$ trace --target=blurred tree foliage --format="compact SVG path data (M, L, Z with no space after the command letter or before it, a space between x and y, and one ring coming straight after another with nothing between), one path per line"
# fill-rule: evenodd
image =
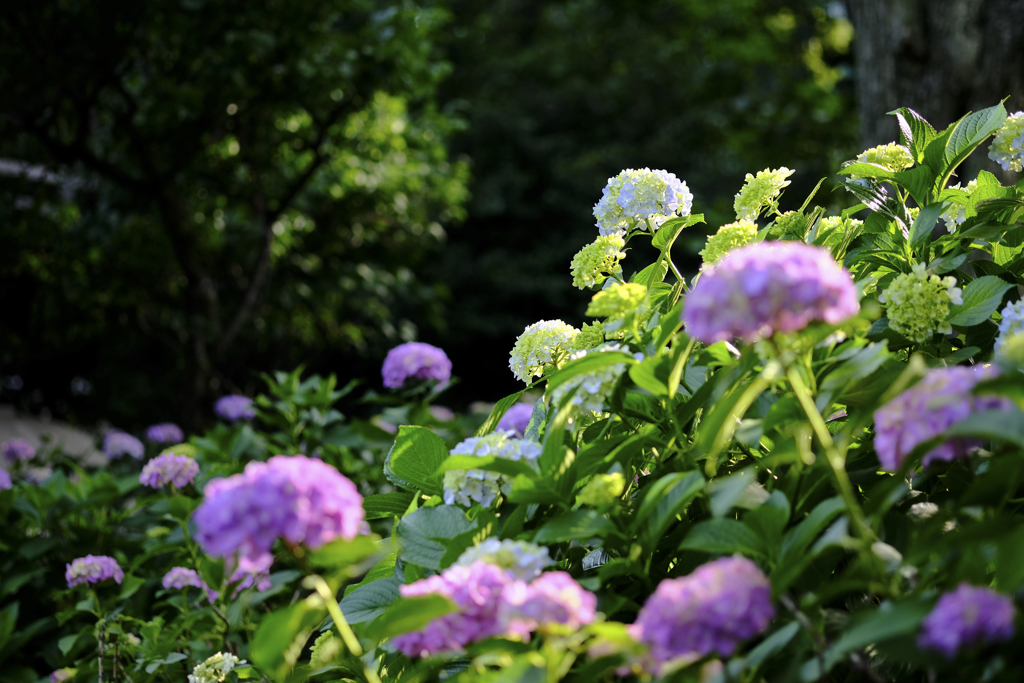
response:
M443 224L460 218L466 194L467 165L449 160L444 141L459 122L434 106L433 92L450 67L437 57L435 39L447 16L443 10L405 0L158 0L142 3L119 0L63 0L24 4L0 17L0 152L4 159L0 187L0 297L5 312L0 347L0 374L23 374L36 399L58 409L73 375L83 376L96 391L97 412L80 419L150 420L160 415L195 423L213 397L273 366L295 364L325 348L355 353L416 334L409 312L428 322L440 313L437 288L417 284L411 269L444 238Z

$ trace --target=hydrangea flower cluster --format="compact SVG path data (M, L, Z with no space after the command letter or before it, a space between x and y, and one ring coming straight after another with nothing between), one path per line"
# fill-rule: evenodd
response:
M246 663L246 660L241 660L233 654L218 652L195 666L192 673L188 675L188 683L223 683L231 672L236 668Z
M1010 171L1021 172L1024 168L1024 112L1018 111L1008 116L1000 130L996 132L989 149L988 157L1000 165L1004 171Z
M974 367L958 366L932 369L914 386L888 402L874 413L875 428L874 447L884 470L897 471L916 446L931 439L974 412L991 409L1008 409L1013 405L1010 399L1000 396L973 396L972 389L982 380L995 376L997 372L992 366ZM935 461L949 461L969 454L982 444L977 440L965 438L954 438L940 444L925 454L922 463L926 466Z
M215 413L221 418L229 421L248 420L255 418L256 412L254 405L253 400L245 396L239 395L228 395L220 398L215 402L214 409Z
M850 218L844 218L841 216L830 216L821 218L818 227L818 234L830 235L826 239L826 244L830 244L840 239L841 237L863 225L863 221L858 219Z
M593 212L601 235L610 235L614 233L627 231L639 221L652 217L652 226L655 231L667 217L689 215L692 205L693 197L686 184L673 174L663 170L627 169L608 180L601 199L595 206Z
M452 364L443 350L429 344L418 342L409 342L393 348L388 352L382 367L383 383L385 387L396 389L402 388L409 379L417 381L433 380L443 384L450 380Z
M745 218L735 222L724 225L713 235L708 237L705 247L699 252L705 264L710 265L718 261L729 252L737 248L751 243L756 239L758 230L757 225L752 221Z
M341 651L342 647L341 641L333 635L333 631L328 630L323 632L314 642L311 648L310 655L310 666L314 670L324 667L330 664Z
M966 218L966 197L957 194L952 196L947 200L950 202L948 208L939 216L946 224L947 233L953 234L959 225L965 222ZM978 184L976 179L969 182L965 191L968 195L976 189ZM960 184L958 183L949 187L948 189L960 189Z
M745 181L740 191L735 195L734 204L737 220L756 220L765 209L777 210L778 197L783 189L790 184L789 177L795 172L785 167L781 167L777 169L766 169L754 175L746 173Z
M703 272L685 301L682 317L688 335L707 344L739 338L750 340L778 333L796 332L817 319L836 325L859 312L858 294L849 273L838 265L826 250L796 242L761 242L737 249Z
M205 592L210 602L215 601L219 594L218 591L214 590L207 586L196 571L183 567L174 567L163 576L162 585L165 589L183 589L187 587L195 587L202 588Z
M483 562L500 567L516 579L528 581L540 576L544 569L553 564L547 548L530 543L508 539L500 540L490 536L461 554L453 566L470 566L478 562Z
M145 485L157 489L170 484L177 488L182 488L192 482L199 472L199 467L195 460L185 455L177 455L173 453L165 453L151 460L144 466L140 475L140 482Z
M620 471L606 474L595 474L577 495L576 502L582 505L599 506L614 502L620 497L625 489L626 482L624 476Z
M14 438L4 443L0 449L0 453L4 461L9 464L13 464L30 460L35 457L36 452L33 446L26 440L22 438Z
M458 610L434 619L419 631L396 636L392 641L395 647L409 657L427 656L441 652L460 652L470 643L490 637L509 635L524 637L531 631L549 624L563 624L575 628L593 620L596 598L581 588L568 574L562 572L546 573L529 584L518 580L498 566L484 562L477 562L469 566L452 566L440 574L400 587L402 597L441 595L453 603Z
M1024 331L1020 331L1009 335L1001 336L1000 338L1002 342L998 348L995 357L996 363L1002 368L1007 371L1017 371L1024 372Z
M265 462L249 462L243 473L211 481L204 487L204 501L195 511L193 519L197 527L196 539L209 555L226 558L237 558L238 567L248 572L267 568L272 545L278 537L293 545L301 544L316 549L337 538L351 539L358 535L364 516L361 496L353 483L329 464L302 455L288 456L278 455Z
M802 240L804 236L804 232L806 228L806 217L801 211L787 211L777 216L770 231L772 234L776 235L781 239L795 239Z
M533 406L523 403L517 403L509 408L499 422L496 429L517 438L523 438L529 425L530 420L533 412Z
M13 488L13 483L9 473L4 469L0 467L0 490L7 490Z
M567 356L580 332L575 328L560 320L543 321L542 320L527 327L517 340L510 354L509 366L515 376L525 383L529 383L532 377L541 376L545 365L553 364L557 367Z
M511 492L512 478L500 473L474 469L457 469L445 472L443 482L445 503L450 505L456 503L469 507L477 502L486 507L492 504L500 492L506 494ZM541 445L532 440L511 438L503 432L494 432L482 437L471 437L459 443L449 452L453 455L466 455L478 457L490 456L515 461L525 461L532 466L541 453Z
M596 293L587 309L586 314L593 317L621 318L638 309L643 303L647 295L647 287L637 283L618 283Z
M569 417L574 420L584 416L603 413L619 379L627 370L626 363L616 363L598 369L592 372L577 375L560 384L551 391L551 406L562 406L565 397L572 394L570 402L574 407ZM580 352L573 355L574 359L584 357L588 352ZM604 348L609 351L616 350L617 344Z
M140 440L131 435L119 430L109 430L104 437L103 449L108 458L114 459L127 455L135 459L141 459L146 449Z
M625 258L626 254L623 250L625 242L621 233L614 233L607 235L601 235L592 243L583 247L573 258L571 264L571 271L573 278L573 285L581 290L592 287L604 281L606 275L615 271L621 259Z
M119 585L124 577L124 573L114 558L107 556L98 556L89 555L76 559L66 566L66 572L65 576L69 588L88 583L98 583L105 580L112 579Z
M996 354L1002 354L1007 343L1010 338L1017 334L1024 333L1024 300L1019 300L1016 302L1010 302L1002 309L1001 313L1002 319L999 325L999 334L996 340L994 349Z
M701 566L686 577L663 580L646 602L629 631L634 639L648 646L651 657L660 665L680 657L699 657L714 653L724 656L730 656L740 642L762 632L774 617L769 580L753 562L740 556L717 559Z
M51 672L50 677L51 683L63 683L69 680L75 676L77 672L77 669L69 667L65 667Z
M877 146L864 151L857 158L857 163L868 163L880 166L892 172L898 172L911 167L914 163L913 157L908 149L895 143L890 143L883 145ZM862 177L855 174L850 174L851 178Z
M879 301L886 306L890 328L909 339L918 343L926 342L936 332L947 334L953 331L948 319L951 304L962 304L961 289L956 286L956 279L951 276L941 278L936 275L927 275L925 263L913 265L911 273L899 274L879 297Z
M988 588L961 583L955 591L944 594L923 622L918 644L923 649L940 651L948 659L953 659L961 649L984 644L1010 640L1014 634L1014 622L1016 611L1012 599L1008 596L997 593Z
M146 431L146 438L151 441L158 443L181 443L184 439L184 434L180 427L172 423L160 423L148 427Z
M603 323L596 320L593 324L583 323L579 333L572 345L572 350L588 350L596 347L605 341L605 331Z

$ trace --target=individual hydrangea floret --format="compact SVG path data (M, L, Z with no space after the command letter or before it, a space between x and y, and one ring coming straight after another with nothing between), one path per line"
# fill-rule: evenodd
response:
M533 406L523 403L517 403L509 408L498 423L496 429L517 438L523 438L529 425L530 420L533 412Z
M778 197L783 189L790 184L789 177L795 172L785 167L781 167L777 169L766 169L754 175L746 173L744 185L734 198L734 208L737 220L756 220L765 209L777 210Z
M572 259L571 266L574 287L581 289L590 288L605 280L605 276L616 270L621 259L625 258L626 254L623 250L625 242L621 233L600 236L592 243L582 248Z
M145 448L140 440L131 435L119 430L111 430L106 433L104 437L103 449L108 458L115 459L127 455L135 459L141 459L145 452Z
M961 583L955 591L944 594L922 624L922 630L918 638L918 644L923 649L939 651L948 659L952 659L963 649L990 643L1008 641L1013 637L1016 610L1011 598L986 588Z
M947 231L950 234L955 233L958 226L966 221L967 197L957 194L948 198L949 205L939 217L945 222ZM978 184L977 180L973 180L968 183L966 190L968 196L976 189ZM960 189L960 184L958 183L949 187L949 189Z
M761 242L737 249L702 273L685 301L682 317L687 335L707 344L739 338L753 340L779 333L796 332L817 319L834 325L840 323L859 312L858 293L849 273L837 264L825 249L794 242Z
M500 606L501 611L500 620L506 624L508 632L524 638L531 632L545 626L557 624L576 629L593 621L595 616L596 596L582 588L567 572L547 572L528 584L522 581L514 582L505 588Z
M266 567L272 545L278 537L293 545L303 544L314 550L337 538L351 540L359 534L364 515L361 496L353 483L329 464L302 455L288 456L278 455L265 462L250 462L241 474L212 480L204 487L204 501L195 511L193 519L197 527L196 539L207 553L216 557L236 558L240 569L252 571L257 567Z
M260 591L264 591L273 587L269 572L273 559L270 555L262 556L261 561L248 563L244 566L235 567L228 580L228 584L237 584L232 595L232 599L236 598L242 590L253 587Z
M566 359L580 331L560 320L543 320L528 326L518 338L510 354L509 366L515 376L523 382L529 383L533 377L542 375L545 365L550 364L558 366Z
M634 639L648 646L650 656L660 665L681 657L699 658L714 653L724 657L731 655L739 643L762 632L774 617L769 580L753 562L745 558L735 556L717 559L701 566L685 577L663 580L646 602L629 631Z
M76 559L66 566L66 579L69 588L88 583L98 583L112 578L119 585L124 577L124 573L114 558L107 556L98 556L89 555Z
M956 286L956 280L953 276L942 277L927 274L925 263L916 263L911 272L898 275L879 297L879 301L886 306L890 328L914 342L921 343L930 339L935 332L947 334L953 331L949 322L950 304L962 304L961 289Z
M553 564L547 548L530 543L508 539L502 540L490 537L463 552L453 566L470 566L477 562L485 562L500 567L519 580L528 581L540 576L544 569Z
M239 395L228 395L220 398L215 402L214 409L215 413L221 418L229 421L248 420L255 418L256 414L253 400L245 396Z
M50 683L63 683L73 678L77 674L77 669L69 667L65 667L51 672L50 677Z
M323 632L314 642L310 652L310 666L314 670L325 667L332 663L342 650L342 645L341 640L334 636L333 631L328 630Z
M176 589L180 590L189 587L203 588L210 602L215 601L219 594L218 591L214 590L207 586L196 571L183 567L174 567L165 574L162 580L162 586L166 589Z
M246 660L242 660L232 654L218 652L195 666L192 673L188 675L188 683L223 683L234 669L246 664Z
M614 502L619 499L625 489L626 480L623 474L619 472L594 475L578 494L576 500L580 505L599 506Z
M4 443L0 449L0 453L4 461L9 464L13 464L30 460L34 458L36 453L34 447L26 440L22 438L14 438Z
M146 438L150 441L158 443L181 443L184 439L184 434L180 427L172 423L160 423L148 427L146 431Z
M1015 335L1024 333L1024 299L1014 302L1010 302L1002 309L1001 313L1002 319L999 325L999 333L995 343L994 350L997 355L1001 355L1009 339Z
M988 152L988 157L1000 165L1004 171L1010 171L1021 172L1024 168L1024 112L1018 111L1008 116L1000 130L996 132Z
M451 378L452 364L443 350L429 344L418 342L409 342L393 348L388 352L382 367L383 386L393 389L402 388L408 380L425 381L431 380L443 384Z
M981 380L996 376L997 371L993 366L957 367L933 368L915 385L888 402L874 413L875 428L874 447L884 470L897 471L916 446L939 435L954 424L975 412L986 410L1009 410L1013 405L1009 398L993 395L973 395L972 390ZM968 438L954 438L941 443L924 455L923 466L938 461L949 461L969 454L981 445L980 441Z
M500 493L510 494L513 478L501 473L475 469L456 469L445 472L443 482L445 503L450 505L456 503L469 507L476 503L486 507L491 505ZM532 440L511 438L505 432L494 432L482 437L471 437L457 444L451 451L451 455L465 455L477 457L490 456L534 465L541 452L540 444Z
M647 295L647 288L637 283L618 283L596 293L587 309L586 314L593 317L602 317L614 319L623 317L636 310L644 303Z
M907 148L895 143L889 143L865 150L857 157L856 162L873 164L882 167L891 172L898 172L911 167L914 163L913 157ZM852 178L864 177L857 174L848 174Z
M693 198L685 182L667 171L645 169L626 169L608 181L601 199L595 206L593 212L601 235L609 235L619 232L626 232L638 222L650 218L653 230L657 230L667 217L690 215Z
M0 490L7 490L13 488L13 483L9 473L4 469L0 467Z
M172 453L165 453L151 460L144 466L140 475L140 483L153 488L161 488L171 483L175 488L182 488L192 482L199 472L199 467L195 460L185 455L179 455Z
M756 239L758 230L757 225L751 220L743 219L722 226L715 234L708 237L705 247L699 252L705 264L710 265L718 261L729 252L737 248L751 243Z

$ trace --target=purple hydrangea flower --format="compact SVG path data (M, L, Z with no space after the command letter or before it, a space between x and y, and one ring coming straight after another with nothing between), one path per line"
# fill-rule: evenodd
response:
M20 438L14 438L4 443L0 451L4 460L8 463L11 464L21 461L26 461L34 458L36 453L34 448L27 440Z
M500 617L503 590L515 580L500 567L484 562L478 562L468 567L454 566L437 575L400 587L402 597L413 597L437 594L445 597L457 607L458 611L446 614L432 620L422 630L395 636L392 641L396 648L410 657L424 657L445 651L461 652L466 644L505 633L505 623Z
M0 467L0 490L5 490L13 488L13 483L9 473L4 469Z
M196 538L209 555L237 559L238 567L248 570L268 560L273 542L279 537L291 544L301 544L316 549L337 538L351 539L358 535L364 516L361 496L353 483L329 464L302 455L288 456L278 455L265 462L250 462L243 473L210 481L204 488L204 501L192 516L198 528Z
M144 456L145 448L141 441L131 435L119 430L112 430L107 432L104 438L103 450L108 457L112 459L118 458L124 455L128 455L135 459L140 459Z
M250 420L256 416L256 411L253 404L253 400L247 397L239 395L228 395L222 397L216 401L214 408L216 414L227 421Z
M774 617L769 580L753 562L740 556L717 559L701 566L685 577L663 580L639 612L636 622L628 628L633 638L647 645L651 656L659 665L679 657L691 656L698 658L715 652L722 656L730 656L740 642L763 631Z
M509 431L514 432L513 436L517 438L524 438L527 429L533 412L533 406L523 403L517 403L509 408L497 425L497 430Z
M124 573L114 558L107 556L99 556L87 555L87 556L75 559L71 563L66 565L66 578L69 588L88 583L97 583L112 578L119 585L124 577Z
M874 412L875 430L874 445L883 469L895 472L917 445L931 439L974 412L991 409L1009 410L1013 405L1009 398L998 396L974 396L971 392L976 384L982 380L994 376L998 371L992 367L967 367L959 366L933 369L915 385ZM924 455L923 466L939 460L948 461L967 455L980 446L980 441L968 438L953 438L940 444Z
M409 342L390 349L382 366L383 385L393 389L401 388L408 379L421 380L435 380L442 384L450 380L452 364L442 349L425 343Z
M182 488L191 482L199 472L199 467L195 460L187 456L170 453L165 453L151 460L144 466L140 475L140 483L157 489L170 484L177 488Z
M731 251L714 265L704 270L686 300L682 316L687 334L705 344L740 338L748 340L801 330L814 320L822 320L830 324L838 324L859 312L858 295L850 274L836 263L827 250L795 242L760 242Z
M51 683L63 683L74 677L77 672L77 669L69 667L65 667L51 672L50 677Z
M545 624L562 624L574 629L593 621L595 616L596 596L582 588L567 572L551 572L543 574L529 584L519 580L506 587L501 605L501 621L507 624L508 631L525 637L530 632Z
M170 423L160 423L148 427L146 431L146 438L151 441L159 443L181 443L184 439L183 431L176 424Z
M918 643L921 648L940 651L950 660L963 648L991 642L1007 641L1013 637L1016 611L1011 598L986 588L963 583L955 591L944 594L924 621Z
M242 590L255 586L257 590L262 591L268 590L272 585L269 573L269 569L272 563L272 559L269 555L259 562L248 564L246 568L240 566L233 571L229 579L229 583L240 582L235 588L232 596L233 600Z
M196 571L183 567L175 567L166 573L162 580L162 584L165 589L183 589L187 587L197 587L201 588L205 591L210 602L215 601L219 594L218 591L214 590L207 586Z

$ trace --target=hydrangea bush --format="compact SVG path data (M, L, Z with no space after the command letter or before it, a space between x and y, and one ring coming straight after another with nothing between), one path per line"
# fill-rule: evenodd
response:
M996 104L938 131L911 109L895 111L902 136L843 165L834 197L842 212L783 195L793 171L784 167L749 174L736 196L734 221L711 231L701 272L683 274L671 254L680 232L704 221L684 180L665 170L626 170L595 191L595 242L582 248L565 275L591 299L586 321L537 321L508 345L510 371L524 384L485 415L458 415L435 402L461 364L433 346L406 343L391 352L377 384L349 404L355 384L294 372L266 376L267 392L252 399L217 402L216 426L158 454L153 445L179 442L165 425L142 441L127 432L108 432L104 442L111 465L91 471L44 447L30 462L53 469L41 483L21 457L6 457L0 479L0 659L6 680L263 681L561 681L810 682L819 681L1020 681L1024 672L1016 597L1024 593L1024 302L1024 183L1008 186L990 173L959 179L965 158L994 138L988 152L1010 169L1021 157L1020 119ZM651 242L655 263L631 263L630 240Z

